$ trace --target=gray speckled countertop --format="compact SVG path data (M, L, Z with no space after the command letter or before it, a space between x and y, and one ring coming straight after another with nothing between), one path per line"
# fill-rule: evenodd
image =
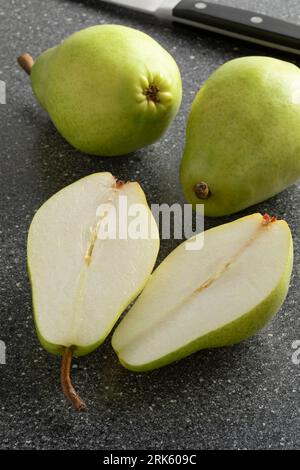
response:
M178 168L184 141L185 123L195 92L212 71L226 60L242 55L268 54L298 62L295 58L232 40L178 26L169 26L142 14L135 14L94 1L85 2L50 0L0 0L0 20L1 40L0 79L7 83L7 105L0 105L1 122L0 127L0 191L1 213L0 246L0 339L7 345L7 365L0 365L0 448L62 449L73 448L114 449L244 449L278 448L288 449L300 447L299 404L299 384L300 366L292 363L292 341L300 340L299 299L299 233L300 201L299 188L294 186L268 201L244 212L265 211L285 218L293 230L295 246L295 264L289 296L279 314L264 331L252 339L232 348L200 352L176 364L144 375L131 373L120 366L108 341L94 353L74 362L73 381L89 406L88 414L77 414L69 407L61 393L59 383L60 361L43 350L37 340L32 319L31 296L26 269L26 239L28 227L35 211L47 198L66 185L92 172L107 170L122 179L137 179L142 184L150 203L184 202L178 180ZM45 49L54 45L74 31L98 23L120 23L141 29L160 41L174 56L181 68L184 86L183 106L177 118L163 139L151 147L124 158L105 159L83 155L70 147L56 131L46 115L35 102L26 75L16 66L16 57L25 50L35 56ZM226 4L235 5L300 23L300 5L298 0L222 1ZM163 259L178 242L163 240L159 260ZM233 218L205 219L206 228L228 221Z

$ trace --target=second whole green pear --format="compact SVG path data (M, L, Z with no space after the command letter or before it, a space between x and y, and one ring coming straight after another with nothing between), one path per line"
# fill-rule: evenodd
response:
M186 144L180 172L182 186L187 200L194 205L204 203L206 216L221 216L231 214L267 199L283 190L297 181L300 177L300 70L294 64L268 57L244 57L227 62L211 75L197 95L190 113L187 128Z

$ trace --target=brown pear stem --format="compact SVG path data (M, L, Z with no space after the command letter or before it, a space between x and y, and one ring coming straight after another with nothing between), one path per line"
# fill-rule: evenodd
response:
M18 63L29 76L31 74L31 70L34 64L34 61L31 55L27 53L25 53L20 56L17 58Z
M87 409L86 405L81 399L75 390L73 386L70 378L70 374L73 355L73 351L71 347L65 349L62 360L61 367L61 385L63 392L66 397L77 411L86 411Z

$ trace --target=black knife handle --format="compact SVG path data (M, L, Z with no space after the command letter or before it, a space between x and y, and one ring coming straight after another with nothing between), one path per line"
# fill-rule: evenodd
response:
M207 26L224 34L233 35L259 43L268 43L283 49L285 48L300 51L300 28L298 25L264 15L232 7L212 3L193 0L181 0L173 10L174 21L182 19L199 26Z

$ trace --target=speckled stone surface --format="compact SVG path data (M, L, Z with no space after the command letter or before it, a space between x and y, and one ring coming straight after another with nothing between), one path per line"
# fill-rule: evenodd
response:
M299 404L299 386L300 366L292 363L292 341L300 340L299 299L299 228L300 202L299 187L295 186L266 202L244 212L265 211L285 218L292 228L295 244L295 265L289 295L279 314L266 329L254 338L232 348L201 352L166 368L143 375L129 372L120 366L108 340L97 352L74 362L73 381L90 407L87 414L77 414L71 410L61 394L59 384L59 359L51 356L40 347L33 325L30 288L26 271L26 239L28 227L35 211L53 193L79 178L97 171L110 171L122 179L137 179L143 186L150 203L184 202L178 179L178 167L184 142L186 118L196 91L212 71L226 60L239 56L268 54L300 63L297 59L232 40L178 26L171 26L141 14L136 14L95 1L85 2L49 0L8 1L0 0L1 55L0 64L0 79L7 83L7 105L0 105L1 122L0 127L0 194L1 216L0 239L0 339L7 345L7 365L0 365L0 449L71 449L295 449L300 447ZM107 159L82 155L66 143L34 100L27 77L16 65L16 57L25 50L35 56L77 30L97 23L120 23L138 28L153 36L174 55L182 72L184 87L183 105L177 119L163 139L151 147L126 157ZM224 1L224 4L235 5L300 23L300 6L297 0ZM163 259L178 242L163 240L159 260ZM232 218L205 219L206 228L228 221Z

